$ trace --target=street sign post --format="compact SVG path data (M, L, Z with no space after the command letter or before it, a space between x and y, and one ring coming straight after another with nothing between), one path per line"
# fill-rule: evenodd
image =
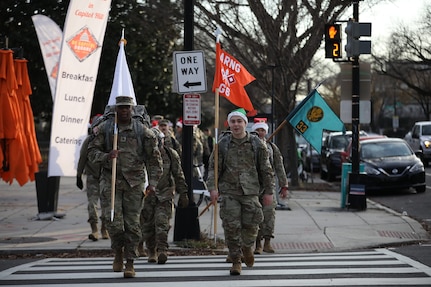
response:
M197 50L192 51L174 51L174 70L173 68L174 75L173 77L174 81L174 91L182 94L189 93L207 92L206 73L204 55L203 51Z
M201 121L201 98L200 94L184 94L183 97L183 124L188 126L199 125L200 125Z

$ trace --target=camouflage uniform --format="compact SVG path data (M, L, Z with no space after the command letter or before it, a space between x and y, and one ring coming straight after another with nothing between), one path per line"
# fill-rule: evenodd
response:
M80 155L77 168L77 176L80 178L85 170L86 176L86 190L88 202L87 208L89 217L88 221L91 225L93 223L97 225L98 221L98 214L97 210L100 197L99 181L100 173L100 163L94 163L88 160L88 148L89 142L94 136L89 134L81 146Z
M181 195L187 195L188 191L183 172L179 155L174 149L167 147L162 147L160 148L163 160L163 173L156 188L156 192L148 194L144 200L144 207L141 212L143 241L144 239L146 246L149 250L157 250L157 252L166 252L168 248L168 234L170 227L170 220L172 216L172 207L175 191Z
M170 134L165 134L164 142L164 146L174 149L178 154L180 157L182 153L182 148L181 144L180 144L172 133L168 133Z
M124 248L124 254L127 259L131 259L138 258L137 247L142 238L142 234L140 224L140 215L142 207L146 177L146 170L148 175L149 185L156 186L162 173L162 161L160 152L157 146L157 140L153 132L136 119L132 119L130 123L125 125L118 124L118 149L120 152L117 159L114 220L112 222L107 219L109 233L111 237L111 246L115 251ZM106 121L101 123L98 127L95 138L89 145L89 158L94 162L98 162L102 164L101 180L100 184L102 201L103 217L109 217L111 208L111 174L112 162L109 157L109 153L112 149L113 131L106 131L106 127L112 119ZM142 125L142 134L138 135L139 131L134 130L135 124ZM134 124L134 120L139 122ZM137 138L141 136L141 141ZM106 137L110 137L108 141Z
M243 139L235 139L228 132L227 135L222 136L219 143L218 190L221 197L220 216L224 230L225 238L229 251L229 255L233 262L239 262L242 254L242 249L252 247L257 237L259 225L263 219L262 205L259 200L260 181L264 188L264 193L268 194L272 194L274 189L274 177L268 155L267 149L261 140L256 136L248 133ZM209 190L215 190L214 173L214 153L210 156L209 171L209 175L207 184Z
M258 239L267 238L274 238L275 214L275 210L277 203L276 197L274 193L274 199L273 204L267 206L263 206L263 211L264 219L260 225L258 235ZM284 167L283 162L283 158L281 153L278 147L274 143L264 141L267 147L270 161L271 165L279 183L283 184L287 182L287 178ZM265 191L261 188L261 194ZM262 198L259 199L262 201ZM275 187L274 190L275 193Z

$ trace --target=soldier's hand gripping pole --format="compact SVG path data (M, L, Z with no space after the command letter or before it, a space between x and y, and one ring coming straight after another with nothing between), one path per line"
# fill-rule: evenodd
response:
M114 218L115 198L116 176L116 174L117 156L112 159L112 165L111 186L111 220L112 222ZM118 136L117 118L117 114L115 111L114 129L113 146L113 150L117 150Z

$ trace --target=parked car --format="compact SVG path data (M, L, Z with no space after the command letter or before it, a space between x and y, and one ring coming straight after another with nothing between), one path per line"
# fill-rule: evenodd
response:
M350 138L349 144L345 150L341 152L340 157L341 155L341 163L347 163L351 162L351 155L352 141ZM380 135L375 134L371 135L361 136L359 138L359 143L362 143L360 142L368 140L373 139L386 138L388 137L384 135Z
M320 157L320 175L321 179L325 179L329 181L333 181L337 177L341 176L341 154L347 147L352 136L352 131L347 131L346 133L338 132L330 132L326 137L322 145ZM368 135L364 131L360 131L359 135L362 136Z
M372 191L386 189L397 189L414 188L418 193L422 193L426 191L425 172L424 165L419 158L405 140L397 138L379 137L381 138L364 138L360 140L359 149L359 156L360 162L364 164L364 170L367 175L366 183L366 191ZM351 160L351 155L346 159Z
M431 159L431 121L421 121L415 123L411 130L406 134L404 138L413 150L414 151L422 151L422 157L421 159L425 166L428 166L429 162Z

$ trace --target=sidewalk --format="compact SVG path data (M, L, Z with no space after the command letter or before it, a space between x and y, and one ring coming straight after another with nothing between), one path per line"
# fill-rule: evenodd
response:
M429 240L430 236L417 221L386 208L368 199L366 211L357 211L340 208L340 192L334 191L292 191L289 205L291 210L276 210L275 238L273 240L273 246L277 253L321 252L330 251L342 251L402 244L420 241ZM78 189L75 185L75 177L61 177L57 213L66 215L60 219L55 217L45 220L39 220L35 182L29 182L21 188L17 183L10 185L0 181L0 253L12 254L17 253L59 251L66 252L77 250L110 250L110 240L99 239L95 242L89 240L90 226L87 222L87 202L86 193ZM214 238L213 230L213 209L211 208L199 218L200 231L207 234L210 238ZM224 238L221 220L217 217L217 238ZM171 248L176 248L173 242L174 217L171 222L173 227L170 232L169 239ZM199 206L199 214L204 207L205 202Z

